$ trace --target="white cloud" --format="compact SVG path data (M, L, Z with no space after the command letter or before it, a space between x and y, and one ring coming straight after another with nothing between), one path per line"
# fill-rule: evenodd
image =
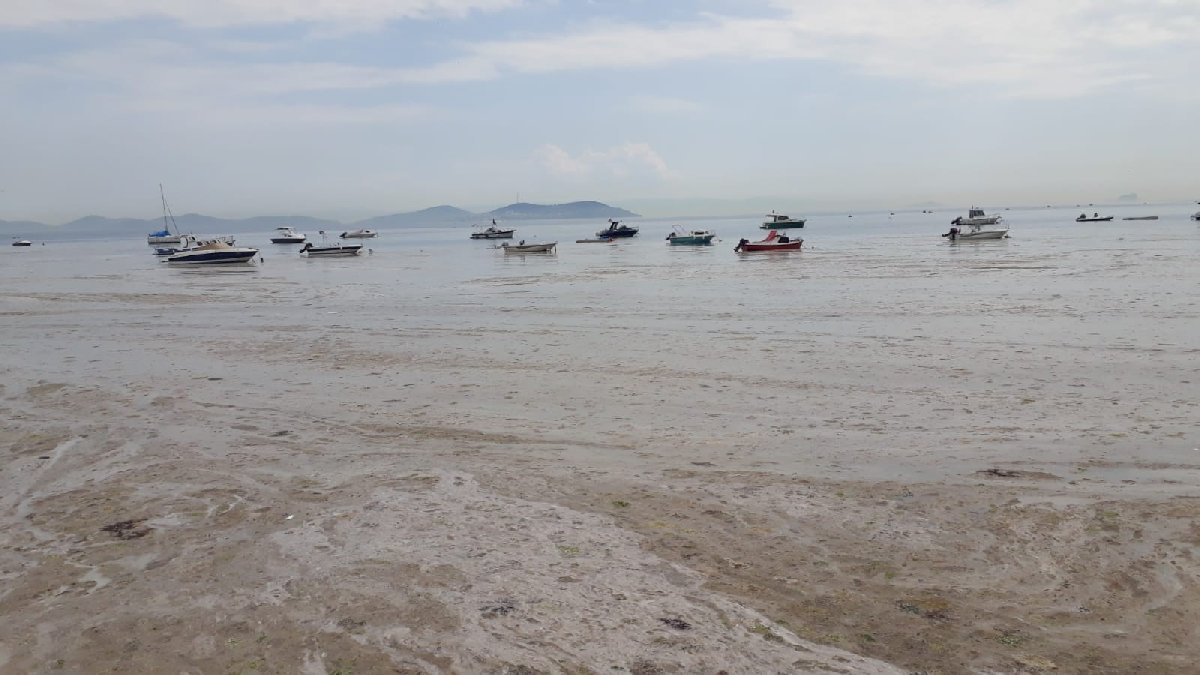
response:
M5 0L0 6L0 26L22 28L80 22L104 22L151 18L165 18L190 26L207 28L250 25L296 23L323 23L370 26L396 20L467 16L473 12L488 12L508 9L522 4L522 0Z
M651 176L664 180L674 178L675 174L660 155L648 143L629 142L602 150L586 150L575 156L558 146L551 144L543 145L535 151L535 157L546 170L559 177L589 177L600 176L616 178Z
M775 18L737 18L708 15L695 21L659 27L605 23L543 37L465 45L466 55L450 63L403 73L408 81L457 81L492 78L507 73L545 73L587 69L640 68L707 59L753 61L785 59L830 61L848 64L872 75L921 81L941 86L992 85L998 94L1031 97L1071 96L1126 83L1155 80L1184 85L1194 85L1188 74L1197 57L1194 41L1200 30L1200 0L1075 0L1071 2L968 0L845 0L780 0L771 4L781 14Z

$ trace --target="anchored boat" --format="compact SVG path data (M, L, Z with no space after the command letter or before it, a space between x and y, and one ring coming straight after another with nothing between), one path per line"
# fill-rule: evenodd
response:
M803 228L806 223L806 219L802 218L792 218L783 214L778 214L773 211L767 215L768 220L764 222L760 225L760 229L771 230L799 228Z
M796 251L801 250L803 239L793 239L786 235L782 235L772 229L762 241L751 242L743 237L733 251L741 253L779 251Z

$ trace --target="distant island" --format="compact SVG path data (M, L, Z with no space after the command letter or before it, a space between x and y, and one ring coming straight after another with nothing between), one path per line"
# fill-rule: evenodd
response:
M210 233L255 230L269 230L283 225L310 230L333 229L428 227L481 224L495 220L598 219L618 219L640 217L636 213L596 201L578 201L569 203L546 205L526 203L514 203L487 212L477 213L447 205L443 205L420 210L375 217L348 223L304 216L261 216L237 219L225 219L191 213L175 217L175 223L180 230ZM92 215L58 226L32 221L0 221L0 232L36 236L39 230L68 234L108 233L112 234L135 233L142 234L162 228L162 219L110 218Z

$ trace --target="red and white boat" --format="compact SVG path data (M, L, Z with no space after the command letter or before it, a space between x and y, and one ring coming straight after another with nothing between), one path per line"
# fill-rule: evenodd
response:
M775 230L771 230L762 241L752 242L744 238L740 240L734 250L741 253L750 252L777 251L797 251L801 249L804 239L792 238L786 235L781 235Z

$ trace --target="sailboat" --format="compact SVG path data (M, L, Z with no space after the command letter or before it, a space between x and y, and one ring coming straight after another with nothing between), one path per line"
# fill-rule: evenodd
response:
M164 229L160 231L149 233L147 237L147 245L154 245L169 244L180 245L183 241L185 236L179 233L177 226L174 221L173 215L170 211L166 201L162 185L160 184L160 196L162 201Z

